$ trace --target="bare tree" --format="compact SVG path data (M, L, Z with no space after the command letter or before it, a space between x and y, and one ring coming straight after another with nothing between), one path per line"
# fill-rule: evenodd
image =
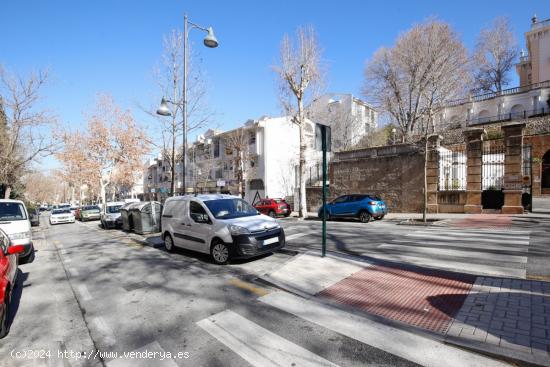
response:
M518 51L517 43L508 18L500 17L494 20L492 26L481 31L478 37L473 57L475 72L474 70L475 82L474 92L500 92L509 83L510 79L508 75L510 71L514 66Z
M59 179L51 174L46 174L39 172L33 172L26 174L23 178L23 182L25 186L25 198L33 203L52 203L55 198L56 189Z
M227 152L233 157L233 171L238 187L238 193L240 197L244 198L245 192L246 171L245 166L250 157L249 146L250 145L249 138L250 130L245 128L239 128L226 134L224 139Z
M55 120L48 111L40 109L37 106L41 98L40 94L48 78L47 72L32 73L27 79L11 74L0 66L0 184L4 189L4 197L9 198L11 191L31 163L44 156L51 154L55 147L55 143L51 138L49 128L54 124Z
M183 33L174 29L169 35L164 37L163 42L164 49L162 57L162 67L155 72L155 78L163 96L165 96L170 100L171 114L169 118L161 117L156 114L156 107L145 111L151 116L155 117L161 127L162 145L155 145L161 151L163 160L167 161L171 175L171 196L176 195L176 169L178 162L182 161L183 155L179 150L178 146L183 147L183 93L182 89L183 73ZM192 48L188 46L188 57L189 63L186 88L187 88L187 133L206 127L214 114L207 108L206 93L206 83L197 57L191 53Z
M364 94L368 98L397 125L404 141L409 140L413 134L418 128L418 124L429 108L434 113L449 101L464 96L469 79L467 51L456 34L447 23L435 20L430 20L424 23L417 25L399 37L394 47L379 49L368 63L365 72Z
M310 26L298 28L294 42L287 34L282 38L280 49L280 65L273 68L279 77L280 99L286 113L292 117L292 122L299 126L299 195L300 199L299 216L303 218L307 217L306 186L306 152L308 145L306 134L306 126L309 122L305 118L304 103L313 100L319 92L322 85L323 77L321 62L321 52L314 29Z

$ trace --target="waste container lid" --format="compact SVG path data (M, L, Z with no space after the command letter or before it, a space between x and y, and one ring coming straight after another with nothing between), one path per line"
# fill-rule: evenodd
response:
M141 211L152 202L147 201L146 202L142 202L132 203L132 205L126 210L137 210ZM160 206L161 205L160 202L156 201L153 202L156 206Z

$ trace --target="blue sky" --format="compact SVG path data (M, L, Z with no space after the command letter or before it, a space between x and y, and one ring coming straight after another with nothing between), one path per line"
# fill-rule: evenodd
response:
M213 26L220 43L218 49L208 49L201 46L203 34L195 30L190 35L202 60L202 67L207 77L209 106L217 113L214 124L225 129L239 125L248 119L268 115L274 116L282 113L276 96L275 76L270 67L277 62L279 43L284 33L293 33L298 26L312 24L316 29L328 69L327 91L360 94L365 63L380 46L391 46L400 33L431 16L449 22L460 35L468 48L473 47L477 33L497 16L509 16L514 27L520 46L525 48L523 33L529 29L531 16L535 13L542 19L550 18L550 8L547 1L394 1L347 1L343 2L313 1L192 1L96 0L90 1L32 0L4 1L0 9L0 63L12 71L23 74L42 68L50 68L52 79L45 92L44 105L56 113L61 122L75 127L86 122L82 113L91 109L96 93L110 92L121 106L137 110L137 104L150 105L157 102L152 97L158 94L153 80L153 68L161 62L162 38L174 28L181 28L185 11L190 20L204 26ZM136 111L141 123L150 130L152 122ZM49 159L45 164L49 166L53 164Z

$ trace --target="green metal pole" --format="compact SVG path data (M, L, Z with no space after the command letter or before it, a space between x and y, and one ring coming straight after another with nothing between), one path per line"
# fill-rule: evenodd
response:
M326 128L324 125L321 130L322 144L322 205L323 209L322 222L322 257L326 257L326 196L327 166L327 162L326 155L327 151L326 132Z

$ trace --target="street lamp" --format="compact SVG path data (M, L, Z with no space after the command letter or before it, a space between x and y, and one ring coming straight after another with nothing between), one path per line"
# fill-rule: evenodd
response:
M183 53L183 98L182 102L183 124L183 165L182 170L183 180L182 184L183 194L185 195L187 190L186 183L187 151L187 132L188 128L187 113L187 76L188 62L187 57L188 39L189 31L194 28L207 32L207 34L203 41L205 46L211 48L216 48L219 44L216 38L212 27L205 28L189 21L186 13L184 16ZM162 116L171 116L172 114L168 106L168 102L175 103L177 102L167 100L163 97L160 105L156 113Z
M391 133L392 131L392 137L393 143L395 146L396 138L396 128L392 128Z

